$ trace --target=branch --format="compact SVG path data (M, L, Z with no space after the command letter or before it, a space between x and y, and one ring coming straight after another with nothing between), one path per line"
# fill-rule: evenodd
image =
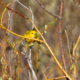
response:
M61 19L59 21L59 43L60 51L62 59L63 66L67 73L67 70L65 60L63 49L62 36L62 19L63 7L64 0L61 0L60 3L60 12L59 17L61 17Z
M37 0L37 1L44 11L53 16L59 18L57 19L61 19L62 18L58 16L58 15L50 13L50 12L46 10L42 4L41 4L39 0Z
M80 40L80 34L79 36L73 49L73 60L74 70L75 80L77 77L77 73L75 60L75 51L78 44Z
M9 17L8 18L8 29L12 31L13 26L12 22L13 24L13 14L11 10L10 12L8 12ZM13 50L9 51L9 60L10 72L10 76L12 79L12 73L11 60L11 53L14 53L11 51ZM13 0L12 1L13 4L11 6L12 9L15 9L15 2L17 1ZM9 41L12 42L12 33L11 35L8 31Z
M69 40L68 35L66 29L65 32L67 40L68 49L70 58L71 59L70 51Z
M27 59L30 69L31 69L34 80L37 80L37 77L32 65L31 54L32 49L30 49L29 58Z
M32 49L30 49L29 55L26 54L26 50L28 50L24 48L24 52L25 53L21 52L25 57L25 58L27 61L32 72L32 73L34 80L37 80L37 77L35 72L33 68L31 57L31 53Z

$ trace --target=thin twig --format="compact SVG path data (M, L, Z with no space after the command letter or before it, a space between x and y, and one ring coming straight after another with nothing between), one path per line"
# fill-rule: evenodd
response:
M80 40L80 34L79 36L74 47L74 51L75 50Z
M72 56L70 52L69 41L67 31L65 30L66 35L67 39L68 48L70 60L70 67L69 74L70 76L71 68L72 60Z
M59 18L57 19L61 19L62 18L58 16L58 15L50 13L50 12L46 10L39 0L37 0L37 1L44 11L53 16Z
M48 28L52 26L51 24L41 33L43 34ZM54 24L57 20L57 17L53 22Z
M31 53L32 49L30 49L29 58L27 58L28 63L33 75L34 80L37 80L37 77L32 65L31 57Z
M73 49L73 58L74 70L75 80L77 78L77 74L75 61L75 50L80 40L80 34L79 36Z
M69 54L70 56L70 52L69 41L67 31L65 30L67 40L68 48Z
M56 80L66 78L68 76L63 76L59 77L50 79L48 80Z

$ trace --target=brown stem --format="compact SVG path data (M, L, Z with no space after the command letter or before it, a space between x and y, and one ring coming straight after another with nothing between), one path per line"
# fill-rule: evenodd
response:
M14 12L27 19L30 20L30 19L20 13L19 13L16 11L11 9L5 5L1 2L0 3L1 4L8 9Z
M62 59L62 62L65 70L67 71L66 66L64 55L63 49L62 36L62 19L63 7L64 0L61 0L60 5L60 12L59 17L61 17L61 19L59 21L59 39L60 51Z
M39 0L37 0L37 1L43 10L49 14L53 16L59 18L57 19L61 19L62 18L58 16L58 15L50 13L50 12L46 10Z

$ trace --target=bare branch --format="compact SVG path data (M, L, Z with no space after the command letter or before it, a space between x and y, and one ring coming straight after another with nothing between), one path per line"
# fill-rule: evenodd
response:
M8 11L9 18L8 19L8 29L12 31L13 23L12 25L13 21L13 14L15 14L11 11ZM11 53L14 53L11 51L9 51L9 60L10 72L10 76L12 79L12 73L11 60ZM11 5L11 9L14 9L15 11L15 5L16 7L15 2L17 1L13 0L12 1L13 4ZM11 35L8 31L9 39L9 41L12 42L12 33Z
M30 51L28 56L26 53L27 49L23 48L24 50L24 54L22 51L21 54L25 56L25 58L27 61L32 72L32 73L34 80L37 80L36 74L33 68L31 57L31 53L32 49L30 47ZM23 42L22 44L24 45Z
M67 73L67 69L65 60L63 48L62 35L62 17L63 7L64 0L61 0L60 3L60 14L59 15L61 18L59 21L59 43L60 51L62 59L62 61L64 68L66 71Z
M30 59L27 59L30 69L31 69L34 80L37 80L37 78L34 70L33 69L31 58L31 53L32 49L30 49L29 58Z
M44 11L53 16L59 18L57 19L61 19L58 15L50 13L50 12L46 10L39 0L37 0L37 1Z
M71 57L70 53L70 49L69 42L67 31L65 30L66 38L67 38L68 48L69 54Z

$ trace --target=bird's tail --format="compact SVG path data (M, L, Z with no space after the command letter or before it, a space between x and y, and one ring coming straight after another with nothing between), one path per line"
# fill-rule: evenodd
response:
M12 46L15 47L20 44L23 40L25 38L21 38L21 37L17 39L13 42L12 41Z
M21 43L24 39L25 38L21 38L21 37L15 40L15 41L11 43L12 45L11 47L10 45L5 49L8 50L12 50L12 47L15 47Z

